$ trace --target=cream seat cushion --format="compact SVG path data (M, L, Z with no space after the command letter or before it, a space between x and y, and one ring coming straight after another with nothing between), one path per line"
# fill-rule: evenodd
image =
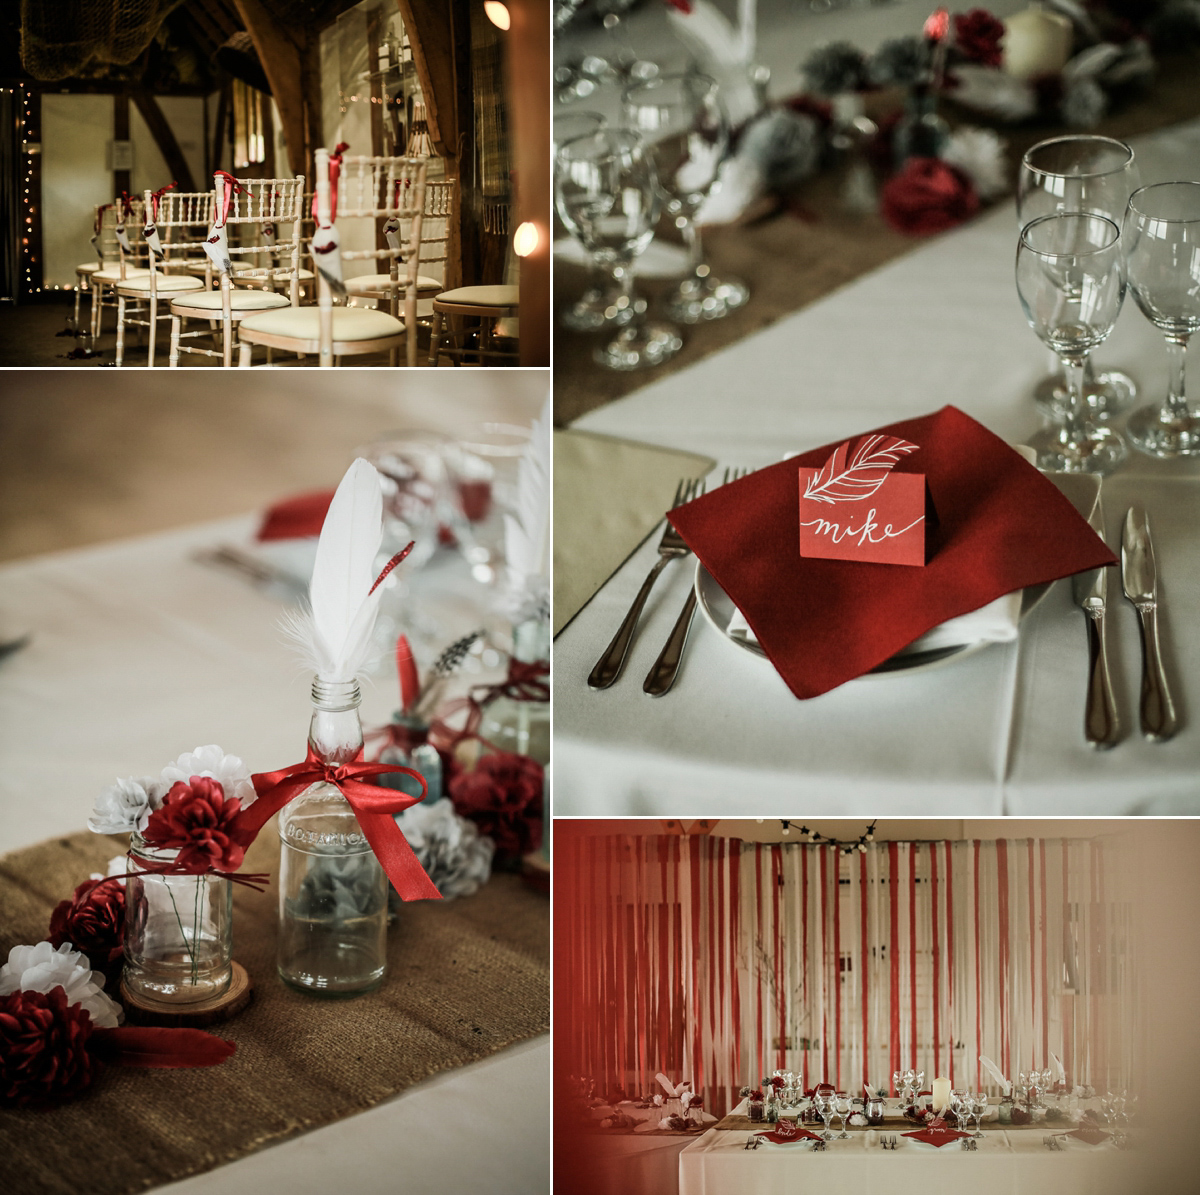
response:
M435 302L473 306L516 307L519 302L519 287L511 285L483 285L464 287L442 292L436 296Z
M266 266L256 266L234 263L233 270L233 276L235 281L242 285L264 285L267 278L265 274L254 277L243 278L242 275L256 269L266 270ZM297 269L296 274L299 281L313 280L314 276L313 272L302 267ZM280 275L285 270L289 279L292 272L281 265L275 275L276 286L287 280Z
M269 335L293 337L297 339L316 341L319 337L319 308L314 306L269 311L248 317L240 323L242 333L258 331ZM404 331L404 323L387 313L368 309L350 308L333 308L333 340L338 341L364 341L398 334Z
M287 306L291 303L286 295L263 291L230 289L230 303L232 311L259 311ZM222 310L221 292L217 289L198 294L181 296L172 301L172 310L179 308L209 310L218 312Z
M119 267L111 267L107 266L102 270L96 270L92 274L93 281L116 282L121 281L121 275ZM149 268L133 267L127 267L125 273L126 279L149 274Z
M347 291L352 294L361 294L373 291L387 291L391 284L390 274L374 274L360 276L346 280ZM439 292L443 284L438 280L426 276L418 275L416 282L418 291L426 291ZM398 282L401 291L406 285L406 280L402 275Z
M81 264L76 267L76 275L83 274L90 275L95 273L106 267L102 267L98 262L90 262Z
M157 275L155 288L157 292L201 290L205 288L204 282L200 279L182 275ZM146 274L132 278L127 277L125 281L118 285L118 290L130 290L149 293L151 286L151 278L148 272Z

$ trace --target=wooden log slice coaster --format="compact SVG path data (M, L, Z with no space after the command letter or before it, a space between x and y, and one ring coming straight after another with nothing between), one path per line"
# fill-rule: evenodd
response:
M189 1004L155 1000L140 993L134 993L127 985L123 976L120 985L120 999L129 1021L134 1024L165 1027L201 1028L231 1019L245 1009L252 999L252 988L247 971L235 960L232 964L232 977L228 989L219 996Z

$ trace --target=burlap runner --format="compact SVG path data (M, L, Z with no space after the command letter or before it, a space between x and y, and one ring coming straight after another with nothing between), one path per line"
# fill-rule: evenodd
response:
M193 1070L107 1069L87 1094L55 1109L0 1111L0 1191L8 1195L124 1195L212 1168L262 1146L364 1110L440 1071L459 1067L549 1029L549 902L512 875L496 875L473 898L407 904L389 933L389 972L380 991L353 1000L323 1001L287 989L274 974L277 894L234 887L236 959L247 969L255 989L249 1009L213 1031L237 1043L237 1054L219 1067ZM0 859L0 961L14 944L35 943L46 936L52 907L127 845L127 840L84 833L43 843ZM270 822L248 854L245 871L278 873L278 840Z
M839 210L839 177L825 173L807 182L796 198L812 218L801 219L787 213L749 226L728 226L706 230L703 241L714 276L736 275L748 284L752 295L746 306L721 320L683 329L684 348L669 362L653 369L626 373L609 370L593 362L591 353L606 334L576 334L561 327L561 312L581 295L590 277L579 266L555 263L554 394L556 426L562 427L590 411L695 362L772 324L872 270L925 243L925 239L904 236L891 230L877 213L858 217ZM1164 58L1152 89L1089 131L1128 139L1200 115L1200 54L1190 53ZM1008 161L1014 177L1024 151L1042 139L1072 130L1044 124L1017 127L995 126L1008 145ZM650 299L652 314L658 310L653 300L676 284L666 280L638 280L638 290ZM952 123L985 124L977 115L955 111L948 102L942 108ZM665 219L659 233L668 236Z

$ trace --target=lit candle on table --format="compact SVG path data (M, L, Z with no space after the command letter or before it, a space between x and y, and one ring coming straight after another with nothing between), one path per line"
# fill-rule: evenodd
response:
M952 1086L951 1081L947 1078L938 1077L933 1080L932 1089L932 1098L931 1103L934 1111L939 1117L944 1114L949 1103Z
M1073 26L1067 17L1036 5L1029 9L1016 13L1005 21L1005 34L1002 45L1004 71L1017 78L1028 79L1044 75L1057 75L1071 56L1073 37Z

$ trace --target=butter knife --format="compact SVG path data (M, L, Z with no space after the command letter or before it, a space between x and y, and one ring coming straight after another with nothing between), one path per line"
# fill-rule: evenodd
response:
M1157 585L1155 560L1146 511L1136 502L1127 513L1122 536L1122 576L1125 595L1138 611L1141 627L1143 662L1140 708L1141 730L1151 741L1166 741L1176 733L1178 726L1174 705L1164 671L1157 631Z
M1120 724L1108 666L1106 629L1107 569L1103 567L1075 575L1072 580L1074 599L1087 616L1089 651L1089 675L1084 726L1086 740L1099 750L1112 748L1120 739ZM1101 499L1098 494L1088 519L1089 524L1101 539L1106 538Z

